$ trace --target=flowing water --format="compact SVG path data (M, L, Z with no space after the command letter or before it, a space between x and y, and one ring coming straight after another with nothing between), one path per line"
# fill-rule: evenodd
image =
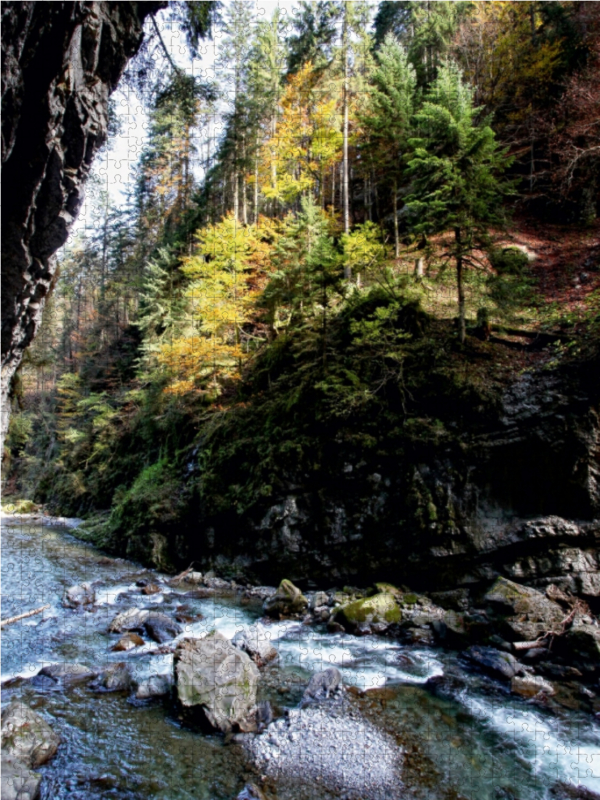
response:
M552 713L510 696L498 685L479 676L468 676L449 697L436 697L423 686L429 677L460 671L460 656L424 647L402 646L384 637L354 637L282 621L268 627L281 659L264 675L262 693L280 710L297 703L310 674L333 663L340 668L345 685L369 691L356 701L367 717L393 735L404 751L404 788L406 798L489 800L514 797L520 800L550 800L552 787L558 781L600 792L600 726L590 717L578 712ZM260 617L260 606L236 598L195 600L169 588L145 598L134 585L142 568L125 560L108 558L70 535L67 529L5 519L2 528L2 614L3 618L50 603L45 613L6 627L2 632L2 680L31 677L47 664L73 661L97 668L113 661L129 661L138 679L172 670L172 656L154 653L158 646L150 643L135 654L109 652L116 636L105 633L109 622L120 609L154 606L170 614L181 603L203 618L186 627L185 635L198 636L214 628L228 637ZM26 682L11 681L3 693L3 703L17 692L61 733L62 742L56 757L43 768L43 800L110 798L177 800L232 799L253 774L239 747L218 736L206 736L181 726L175 708L166 703L134 704L122 695L97 694L82 686L68 693L37 694ZM100 581L95 609L91 611L71 610L61 607L63 589L83 581ZM278 787L279 800L295 797L288 789ZM314 786L314 800L327 796ZM276 685L287 687L283 696Z

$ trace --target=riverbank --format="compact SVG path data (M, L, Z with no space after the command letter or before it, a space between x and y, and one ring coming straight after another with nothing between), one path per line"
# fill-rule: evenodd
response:
M499 787L521 800L537 800L563 781L594 792L600 739L597 715L597 677L570 664L565 654L532 658L501 649L500 642L480 639L484 624L468 609L452 612L424 596L390 586L301 591L286 581L280 588L251 586L192 570L179 577L146 570L125 560L110 558L75 540L64 528L4 518L4 592L10 592L17 565L29 566L29 594L18 601L35 604L41 597L52 605L40 618L27 620L3 631L3 669L5 700L17 695L46 719L66 743L42 769L42 798L71 798L64 780L97 798L109 784L121 798L134 770L142 798L188 798L190 785L204 786L208 796L232 800L249 780L258 784L269 800L360 796L364 800L377 797L352 783L339 785L349 763L364 766L342 734L361 724L367 742L378 736L397 749L391 761L380 760L381 747L372 747L371 775L398 773L407 796L446 799L451 788L470 800L496 800ZM267 701L271 711L261 718L261 732L208 737L180 720L173 671L173 652L183 639L202 640L215 629L253 659L252 635L277 653L260 665L256 701L262 709ZM295 714L310 678L332 664L340 670L342 689ZM136 609L154 617L152 626L110 632L116 617ZM53 663L81 665L94 674L70 683L46 668ZM309 767L300 760L305 752L316 758L311 769L323 771L324 786L306 788L297 780ZM539 762L529 730L544 731L545 751L560 763L551 780L546 755ZM65 608L68 589L90 583L94 601ZM494 615L483 608L491 626L519 624L507 611ZM105 764L104 777L88 763L90 754L100 751ZM502 764L502 781L485 766L490 758ZM186 764L190 753L203 774L193 779ZM151 777L142 756L149 746L155 756ZM164 640L159 631L163 614L174 627ZM308 751L296 743L308 735L316 737ZM121 639L130 637L134 645L117 647ZM574 615L570 629L582 622Z

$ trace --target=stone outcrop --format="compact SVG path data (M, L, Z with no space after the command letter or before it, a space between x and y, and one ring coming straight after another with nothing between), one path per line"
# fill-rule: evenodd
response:
M167 4L162 2L76 2L3 2L2 7L2 178L3 220L2 251L2 435L8 423L7 403L12 377L41 322L42 309L56 277L55 251L65 242L83 199L83 190L94 156L106 139L108 124L108 101L131 57L137 52L142 40L143 19Z
M230 731L233 726L243 721L255 704L259 674L258 669L248 655L236 648L218 632L214 632L201 639L184 639L178 644L174 657L174 676L178 698L184 709L198 709L212 728L225 732Z
M393 443L384 437L376 444L382 453L364 453L359 446L341 440L328 442L327 458L318 474L279 474L280 495L260 503L233 525L229 516L204 520L206 535L197 537L181 557L182 562L197 558L202 565L226 564L260 582L275 582L284 574L299 585L365 585L372 580L386 580L421 591L472 590L489 585L498 575L542 590L552 583L597 605L600 600L600 362L596 356L589 361L521 375L508 384L483 421L449 416L444 422L447 432L441 444L405 438L401 431ZM275 598L266 605L279 614Z

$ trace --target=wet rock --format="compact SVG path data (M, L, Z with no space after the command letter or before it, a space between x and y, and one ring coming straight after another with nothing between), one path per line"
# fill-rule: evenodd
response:
M39 792L42 776L38 773L32 771L22 762L3 753L1 759L1 788L0 795L3 800L36 800L39 796Z
M574 786L570 784L559 782L550 789L550 793L552 800L598 800L600 797L597 793L590 790L583 786Z
M593 670L600 670L600 627L590 622L585 622L577 618L570 629L562 636L555 638L554 650L569 659L576 661L578 665L582 662L587 665Z
M337 796L368 798L372 800L399 800L405 795L400 778L402 754L396 742L370 723L344 713L333 717L320 707L289 711L288 716L272 723L261 736L243 737L242 745L261 774L287 785L305 786L318 783L325 791L333 792Z
M250 783L245 785L241 792L237 796L236 800L266 800L265 796L258 786L254 783Z
M166 675L154 675L139 684L135 693L136 700L146 700L167 695L171 691L172 685L172 681L170 677Z
M548 631L559 630L566 614L561 606L540 592L530 587L523 586L500 576L484 597L484 601L501 614L507 615L503 621L502 628L504 635L512 641L533 641Z
M277 618L282 617L294 616L305 611L308 605L307 599L298 588L290 581L284 578L281 582L275 594L266 599L263 607L266 615Z
M62 687L69 688L79 683L86 682L94 678L98 675L98 671L77 663L59 663L45 666L37 675L51 679Z
M148 634L152 639L160 644L170 641L180 634L182 630L181 626L167 615L160 612L150 612L144 622L144 626Z
M555 695L555 690L552 684L539 676L529 675L515 676L511 679L511 692L525 698L531 698L542 692L549 696Z
M315 673L311 678L300 703L301 708L314 702L318 702L327 699L340 688L342 680L340 671L335 667L330 667L322 671Z
M469 591L464 588L454 590L450 590L441 592L432 592L431 597L433 601L444 609L463 612L468 609L470 602Z
M16 698L13 698L7 707L2 711L1 720L1 743L3 752L7 757L20 762L30 769L35 769L50 760L55 754L60 743L60 737L41 716Z
M109 633L122 633L131 631L144 632L144 624L150 612L145 610L141 610L133 608L117 614L110 624L108 629Z
M457 695L466 688L467 684L466 680L460 676L448 674L433 676L426 681L425 688L436 696L446 700L456 700Z
M259 675L258 669L248 655L236 648L218 632L214 632L202 639L184 639L178 643L174 657L174 676L179 700L184 708L198 708L212 727L225 732L230 731L235 724L244 719L256 702L256 692Z
M159 593L161 590L157 584L153 583L149 583L143 587L141 591L142 595L151 595Z
M311 610L315 611L321 607L327 606L329 602L329 598L326 592L320 591L316 591L310 598L309 606Z
M63 606L70 608L74 608L94 604L96 598L95 591L91 583L87 582L78 585L72 586L65 591L63 595L62 602Z
M269 630L259 625L253 625L235 634L232 640L232 644L237 648L248 654L259 668L274 660L278 657L278 653L271 643Z
M230 582L226 580L213 576L209 576L208 574L204 576L204 580L203 582L206 587L213 589L220 594L229 594L232 590L232 586Z
M189 585L198 585L202 584L203 580L203 574L197 571L193 571L184 577L183 582Z
M509 653L499 651L494 648L481 646L472 646L465 653L466 658L474 663L493 676L502 679L509 680L519 674L523 674L524 670L523 667L514 656Z
M122 652L130 650L145 644L144 640L137 634L133 632L128 632L121 637L118 642L111 647L111 650L115 652Z
M96 691L101 692L120 692L129 691L132 685L132 676L130 666L123 662L119 662L110 665L102 672L96 681L90 686Z
M378 624L383 625L385 630L389 625L401 622L402 618L402 613L393 595L388 593L381 593L367 598L361 598L341 607L335 614L335 621L351 632L360 632L360 626L365 625L371 627Z

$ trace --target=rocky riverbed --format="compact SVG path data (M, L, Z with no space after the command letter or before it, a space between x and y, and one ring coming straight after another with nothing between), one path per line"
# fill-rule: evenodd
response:
M463 590L428 596L389 584L304 591L285 579L278 588L243 585L191 569L175 577L140 569L130 562L106 557L71 537L65 527L48 527L42 519L22 518L3 520L3 618L49 604L44 612L3 628L3 739L7 774L21 780L22 797L69 798L119 797L126 798L304 798L448 798L546 800L600 794L600 627L592 609L569 592L549 584L544 592L498 577L476 595ZM15 713L34 716L38 739L26 748L12 740Z

